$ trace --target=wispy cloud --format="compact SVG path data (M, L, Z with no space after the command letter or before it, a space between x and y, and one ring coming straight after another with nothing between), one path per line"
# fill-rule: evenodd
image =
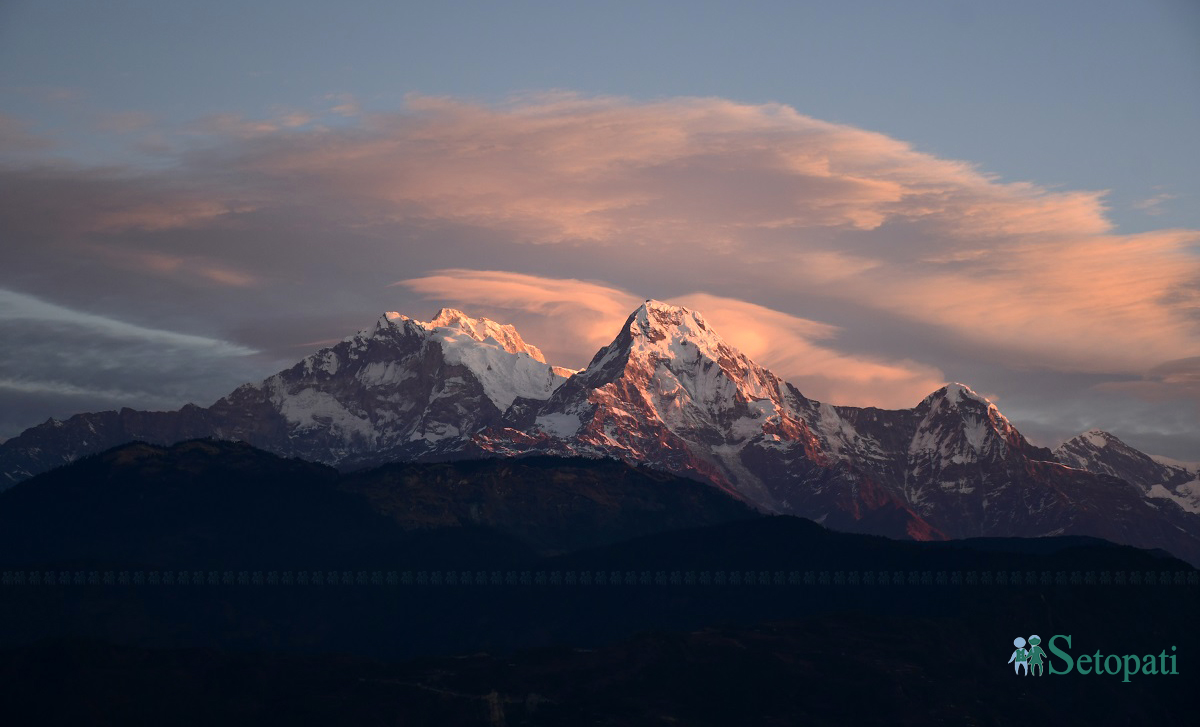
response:
M360 105L356 98L351 94L330 94L324 98L333 105L329 107L329 111L340 116L347 117L353 117L359 115L361 111Z
M0 113L0 153L25 152L41 151L53 147L55 143L51 138L33 132L31 124L23 119L11 115Z
M1149 215L1156 216L1163 214L1166 211L1165 206L1167 202L1178 198L1179 195L1163 192L1141 200L1134 202L1132 206L1136 209L1140 210Z
M252 349L216 339L141 326L116 319L73 309L51 303L29 295L10 290L0 289L0 320L50 323L85 329L89 331L116 339L145 342L180 349L203 351L211 355L226 356L246 356L256 352Z
M582 367L596 350L610 342L623 322L641 301L636 295L604 283L567 278L555 278L510 272L461 269L445 269L395 283L415 292L427 300L450 303L497 318L513 318L526 339L543 348L554 363L576 368Z
M140 204L123 205L110 211L97 214L91 221L90 230L98 232L117 232L127 230L162 231L180 228L195 228L222 217L255 210L254 205L219 200L191 199L181 196Z
M248 118L240 114L228 113L221 113L208 116L192 124L191 129L197 133L231 137L236 138L251 138L265 135L279 131L287 125L276 119L267 120Z
M262 367L254 349L221 339L144 326L108 316L58 305L26 294L0 288L0 375L0 394L6 406L0 407L0 432L11 433L51 415L63 416L78 412L124 406L148 408L175 408L190 401L206 405L242 382L255 378Z
M1130 393L1150 401L1172 402L1183 398L1192 398L1197 403L1197 413L1200 414L1200 356L1165 362L1147 371L1141 379L1134 381L1112 382L1101 384L1097 388L1104 390Z

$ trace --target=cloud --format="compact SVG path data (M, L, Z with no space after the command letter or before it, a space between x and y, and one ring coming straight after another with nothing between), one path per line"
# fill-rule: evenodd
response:
M877 357L848 355L816 342L837 338L838 328L740 300L698 292L671 298L665 301L700 312L726 341L797 387L808 396L833 403L853 402L863 405L897 408L911 406L944 382L941 371L912 361L884 361ZM561 348L564 341L572 344L564 364L579 368L602 346L612 341L625 319L643 299L626 291L600 283L570 279L557 279L509 272L450 269L396 283L434 300L453 302L474 311L498 312L504 320L517 315L520 329L530 341L553 340Z
M187 257L154 252L133 252L116 249L107 252L114 258L123 260L132 268L159 274L167 274L182 280L198 278L224 286L239 287L249 287L259 282L255 277L247 273L208 262L201 257Z
M652 246L659 260L674 255L724 271L732 278L746 274L777 291L798 280L815 293L902 316L1031 365L1070 370L1137 372L1165 360L1200 354L1196 320L1188 302L1200 279L1197 231L1163 231L1134 235L1113 235L1100 192L1051 191L1029 183L1002 183L961 162L939 159L881 134L815 120L778 104L747 105L716 99L675 99L650 103L564 95L487 106L443 98L411 97L405 113L370 116L359 129L278 135L244 146L228 160L239 174L269 187L286 179L294 202L352 207L357 224L463 225L500 233L515 243L596 247L631 255Z
M1164 207L1166 203L1173 199L1177 199L1179 195L1167 193L1159 193L1148 198L1137 201L1132 204L1133 208L1140 210L1149 215L1153 216L1157 216L1162 214L1166 211Z
M139 204L124 205L107 213L98 214L91 220L91 230L98 232L115 232L127 230L158 231L199 226L225 216L254 210L254 205L232 204L226 201L179 198Z
M351 94L329 94L324 99L335 104L329 108L329 111L340 116L347 117L353 117L359 115L361 108L355 97Z
M209 355L224 356L244 356L256 353L252 349L211 338L140 326L116 319L64 307L15 291L0 289L0 321L19 321L31 324L61 325L81 329L110 338L130 342L143 342L174 349L198 352L202 351Z
M213 116L179 135L163 130L162 147L175 150L151 171L49 163L0 166L0 228L14 244L0 247L0 282L60 300L127 290L171 296L180 288L180 309L204 310L236 329L278 336L277 348L338 336L352 312L456 301L493 317L507 311L529 339L566 365L580 365L645 296L680 301L699 295L749 333L754 314L792 332L764 349L765 362L815 396L822 390L846 403L906 402L942 375L931 364L970 384L999 370L1031 377L1065 372L1150 388L1168 385L1157 367L1200 355L1200 231L1171 229L1120 235L1108 219L1102 190L1053 190L1035 184L999 180L965 162L939 158L883 134L813 119L787 106L690 97L652 101L552 94L523 96L497 105L415 95L396 113L364 113L352 97L323 98L311 118L346 115L327 129L297 110L259 121L232 114ZM306 330L296 321L323 316L323 327ZM1176 386L1177 395L1195 397L1194 389Z
M447 99L412 97L409 115L375 119L384 145L369 144L375 154L364 164L381 195L417 202L435 214L459 216L517 228L532 241L605 240L615 236L658 242L680 231L710 228L727 233L756 229L831 227L873 231L889 221L927 220L949 234L986 235L1059 232L1103 232L1110 228L1097 192L1054 193L1029 184L1000 184L962 163L937 159L881 134L819 121L777 104L749 106L716 99L682 99L640 104L623 100L568 97L495 108ZM280 156L289 164L352 159L345 147L332 156ZM420 165L426 171L417 178L384 170L397 161Z
M91 388L64 381L44 380L33 380L9 378L0 378L0 389L23 394L46 395L106 400L122 406L156 400L152 397L147 397L145 392L132 389Z
M62 161L7 169L0 165L0 228L12 234L79 238L90 233L113 234L132 230L156 232L207 226L225 221L228 217L256 209L255 202L243 198L233 185L189 179L186 174L176 175L119 168L85 168Z
M1037 366L1073 371L1135 373L1163 361L1200 352L1196 312L1200 306L1200 259L1192 248L1198 235L1191 231L1167 231L1131 235L1070 236L1057 239L1009 239L991 246L976 258L959 261L924 261L919 265L898 265L873 269L841 284L840 296L891 305L908 318L935 324L1013 365Z
M794 385L807 396L828 403L891 408L909 408L946 382L944 375L934 367L909 360L885 360L881 357L848 354L815 342L835 340L839 330L835 327L743 301L700 293L673 298L670 302L699 311L725 339L755 361L767 367Z
M1106 382L1096 387L1101 390L1128 393L1145 401L1156 402L1172 402L1190 399L1196 403L1196 411L1200 414L1200 357L1188 358L1165 362L1147 371L1141 379L1133 381Z
M299 110L275 109L274 117L267 119L252 119L240 114L226 113L210 115L192 124L188 128L191 133L241 139L249 139L265 136L282 131L295 129L309 125L316 118L313 114Z
M460 305L472 312L503 320L512 318L525 339L541 347L553 363L575 368L583 367L599 348L611 342L625 320L641 301L636 295L603 283L564 278L552 278L511 272L457 269L445 269L417 278L403 280L393 284L412 290L426 299Z
M54 147L54 141L44 136L33 133L30 129L31 125L24 120L7 114L0 113L0 153L25 152L40 151Z
M314 118L312 114L299 111L289 111L282 114L277 123L286 128L295 128L307 125L312 122Z
M259 378L262 365L253 349L216 338L142 326L114 318L54 304L26 294L0 288L0 337L6 344L0 348L0 396L6 405L0 408L0 435L18 433L22 428L53 415L64 416L83 411L129 406L156 409L176 408L190 401L206 405L246 381Z

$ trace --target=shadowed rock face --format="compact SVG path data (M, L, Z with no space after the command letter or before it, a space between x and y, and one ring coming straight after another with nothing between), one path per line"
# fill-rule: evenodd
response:
M509 326L444 310L429 324L388 313L374 327L312 356L258 384L246 384L206 409L190 405L177 412L105 412L45 423L0 446L0 472L11 483L84 455L135 439L162 444L203 436L246 441L265 450L353 470L390 462L547 455L619 458L705 481L763 511L800 515L844 530L918 539L1089 534L1141 546L1163 548L1200 563L1200 513L1200 484L1189 470L1165 466L1124 445L1095 446L1086 435L1053 452L1031 445L991 402L959 383L943 387L909 410L833 406L812 400L727 344L696 311L647 300L584 369L567 378Z

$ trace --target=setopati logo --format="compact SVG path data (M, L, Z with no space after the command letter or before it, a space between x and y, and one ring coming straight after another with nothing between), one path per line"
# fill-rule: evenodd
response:
M1059 635L1052 636L1047 645L1053 659L1040 647L1041 641L1040 636L1017 637L1012 644L1016 647L1009 660L1017 674L1042 676L1044 666L1048 666L1048 675L1063 675L1072 673L1123 676L1121 681L1129 682L1132 675L1177 675L1176 646L1172 645L1169 650L1163 649L1159 654L1129 655L1105 654L1098 650L1093 653L1074 656L1066 650L1072 648L1072 635Z

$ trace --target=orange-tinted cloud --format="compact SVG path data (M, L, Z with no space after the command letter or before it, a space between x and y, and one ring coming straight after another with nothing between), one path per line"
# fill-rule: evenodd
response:
M1137 372L1160 362L1200 352L1196 312L1200 310L1200 259L1190 248L1199 238L1193 231L1167 231L1124 236L1100 235L1045 238L1024 237L1002 240L980 250L980 256L960 261L926 261L920 267L873 269L842 285L842 295L893 305L902 315L944 327L972 344L987 346L1008 363L1090 372Z
M750 303L815 300L854 311L836 322L849 330L854 315L902 321L962 355L1012 368L1139 376L1164 362L1200 356L1200 231L1170 229L1127 236L1113 232L1100 191L1053 191L1028 182L1002 182L963 162L935 157L885 135L807 117L786 106L689 97L648 102L559 94L523 97L495 106L443 98L411 97L402 113L358 115L350 126L288 128L286 118L255 122L234 116L214 116L202 130L219 137L213 147L180 155L178 168L111 186L93 170L85 188L96 198L61 215L46 213L35 224L54 225L56 216L80 221L75 229L104 232L114 245L119 232L162 233L216 227L247 204L280 226L300 215L340 247L344 230L374 230L407 266L414 257L398 231L451 230L463 240L454 259L421 250L423 266L406 270L408 289L423 295L540 312L573 312L573 327L562 350L582 350L609 334L638 299L625 289L660 298L700 289ZM328 275L316 248L289 248L286 258L231 244L213 264L264 279L280 264ZM508 273L464 273L440 268L501 267L496 250L529 252L531 244L547 251L547 263L523 283ZM879 370L859 360L862 381L928 382L935 373L880 353ZM56 177L18 201L0 194L0 214L22 215L51 199ZM374 275L383 256L355 258L338 251L347 275ZM598 256L628 261L628 275L614 267L595 273ZM795 361L816 361L819 355L797 348ZM531 334L531 339L551 354L555 342ZM609 282L586 283L592 274Z
M230 287L248 287L257 283L258 279L249 273L207 260L202 257L140 251L129 251L116 248L99 248L93 252L105 258L113 260L127 268L162 275L168 275L181 280L198 279Z
M369 118L370 134L325 134L277 146L253 159L253 168L273 174L313 175L346 191L391 203L400 214L451 218L509 230L534 243L580 240L657 242L680 238L718 239L751 229L810 228L876 229L887 222L919 219L936 223L943 234L985 236L1021 233L1101 232L1110 228L1097 192L1054 193L1029 184L1001 184L958 162L940 160L883 135L811 119L783 105L743 105L717 99L680 99L651 103L562 96L492 107L441 98L410 97L407 113ZM236 137L268 131L262 124L215 116L212 121Z
M511 272L458 269L448 269L396 283L429 300L457 304L469 311L504 320L512 319L525 339L543 349L552 363L574 368L583 367L594 352L611 341L626 318L641 301L634 295L607 284L564 278L557 279ZM554 354L565 357L554 360Z
M125 205L115 210L96 214L91 223L92 231L112 233L127 230L160 231L180 228L197 227L224 216L254 210L254 205L232 203L219 200L185 199L168 199L140 204Z
M666 300L700 312L726 341L799 388L805 395L825 401L898 408L910 406L945 382L940 371L912 361L884 361L875 357L848 355L816 342L836 338L838 328L743 301L700 292ZM598 348L610 342L640 299L629 292L599 283L569 279L556 279L509 272L454 269L396 283L433 300L445 301L515 322L531 341L569 342L564 365L581 367Z
M892 408L909 408L946 382L942 372L931 366L908 360L884 360L879 357L848 354L815 342L835 339L839 331L836 327L802 318L744 301L701 293L672 298L671 302L700 312L725 339L752 359L766 366L794 385L807 396L829 403Z
M369 117L364 130L353 134L321 133L276 143L244 161L247 172L310 180L324 195L355 198L380 219L464 223L508 234L515 241L676 250L682 260L704 254L733 279L745 275L777 291L801 280L807 289L933 325L967 341L991 346L1026 364L1069 370L1136 372L1165 360L1200 354L1200 333L1189 302L1200 278L1195 231L1169 231L1132 235L1112 235L1100 192L1057 192L1028 183L1002 183L961 162L939 159L879 133L818 121L778 104L744 105L718 99L678 99L649 103L559 95L488 106L441 98L412 97L406 113Z
M357 116L360 112L361 108L355 97L351 94L328 94L325 99L335 104L329 108L329 111L340 116L347 117Z

